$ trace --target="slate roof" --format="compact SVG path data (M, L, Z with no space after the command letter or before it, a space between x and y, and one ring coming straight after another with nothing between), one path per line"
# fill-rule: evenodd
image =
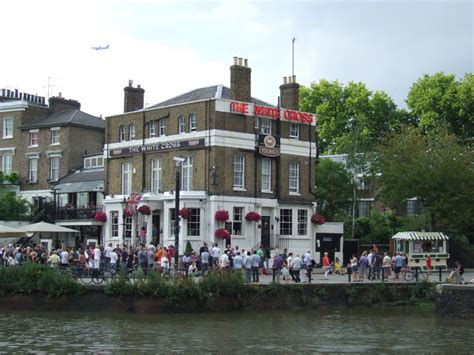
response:
M56 184L71 183L87 181L96 181L105 179L104 172L104 168L98 169L84 169L72 173L67 175L59 180Z
M196 89L175 97L154 105L147 108L147 110L161 107L170 106L196 101L210 99L226 99L231 100L231 89L222 85L216 85L212 86L201 88ZM261 105L273 107L275 106L273 105L258 99L252 97L251 102Z
M79 110L68 110L66 111L59 112L45 118L39 118L30 122L29 122L21 127L22 129L26 129L46 127L59 126L70 125L86 127L100 129L105 129L105 120L99 117L93 116Z

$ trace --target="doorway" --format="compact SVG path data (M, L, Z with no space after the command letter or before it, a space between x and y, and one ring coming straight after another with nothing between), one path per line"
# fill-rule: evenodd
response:
M262 244L264 248L270 248L270 216L262 216L261 219L261 244Z
M316 249L315 251L320 253L321 259L319 262L322 262L322 258L327 251L329 257L331 261L334 261L335 253L340 251L340 239L342 235L338 234L322 233L316 233Z
M161 240L160 235L161 235L160 216L160 211L156 210L152 212L152 243L155 245L161 244Z

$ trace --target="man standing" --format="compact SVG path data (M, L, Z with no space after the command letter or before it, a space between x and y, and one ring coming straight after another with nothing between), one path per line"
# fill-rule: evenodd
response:
M304 262L306 266L306 274L308 283L312 282L311 281L311 277L313 268L313 259L310 251L308 250L304 257Z
M254 251L254 253L251 258L252 277L252 281L255 282L259 282L259 270L261 262L261 258L257 251Z
M292 259L291 264L292 262L292 268L293 274L295 278L295 283L299 283L301 281L300 276L300 271L303 264L303 262L299 255L297 255Z
M252 257L250 253L250 251L249 250L246 254L244 261L245 270L246 282L249 283L251 282L252 266L251 260L252 262Z
M68 268L69 262L69 254L66 248L64 246L60 254L60 268L63 269L63 270Z
M326 280L328 279L328 275L331 270L331 262L327 252L325 252L322 260L322 264L324 272L324 279Z
M399 275L401 270L404 265L403 257L402 256L399 252L395 258L394 266L396 278L397 280L399 279Z
M225 251L220 258L220 263L219 261L220 267L220 269L224 271L228 271L229 269L229 257L228 255L229 251Z
M201 273L203 277L208 270L209 262L210 255L207 249L207 244L205 249L200 253L201 261Z
M275 277L276 280L279 281L282 273L281 271L284 263L285 262L283 257L281 253L274 258L273 265L273 270Z
M213 247L211 249L211 261L210 259L211 266L211 270L213 270L219 259L220 251L216 242Z
M112 243L109 243L108 246L106 246L104 250L105 258L105 270L109 270L110 266L110 262L111 258L110 254L113 250L112 245Z
M241 253L237 251L237 252L233 259L233 269L236 270L241 270L243 265L243 259L240 254Z

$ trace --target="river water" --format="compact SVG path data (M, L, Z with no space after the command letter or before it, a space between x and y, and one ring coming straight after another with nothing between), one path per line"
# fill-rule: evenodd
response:
M158 315L70 313L22 312L0 312L2 323L0 327L0 352L53 352L57 353L74 352L106 353L110 352L133 353L143 352L166 353L174 352L181 353L192 351L196 353L264 353L359 352L378 353L411 352L472 353L472 332L474 320L448 320L435 318L432 308L408 307L352 307L323 307L316 309L208 314L180 314Z

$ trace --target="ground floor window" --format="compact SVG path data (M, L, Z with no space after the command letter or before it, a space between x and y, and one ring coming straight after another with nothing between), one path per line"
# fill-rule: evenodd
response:
M243 207L234 207L233 210L233 217L232 234L235 235L242 235L242 225L244 209Z
M298 210L298 216L297 233L299 236L303 236L307 235L308 215L307 210Z
M196 208L191 208L191 215L187 220L187 236L200 236L200 209Z
M119 235L119 225L118 218L119 214L118 211L112 211L111 214L111 229L112 227L111 236L113 238L117 238Z
M280 234L283 235L291 235L292 233L292 210L290 209L280 209Z

